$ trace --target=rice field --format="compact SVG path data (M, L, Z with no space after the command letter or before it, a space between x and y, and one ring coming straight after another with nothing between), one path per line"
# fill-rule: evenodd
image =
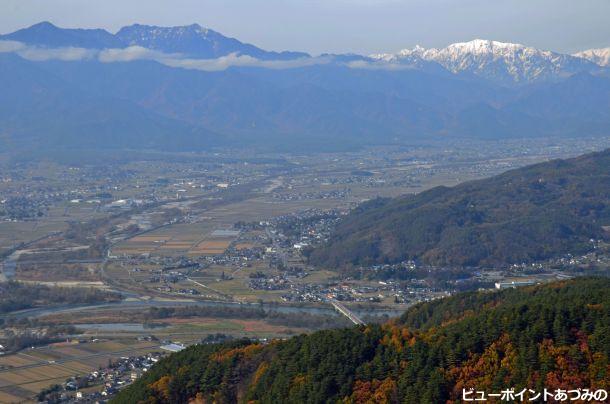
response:
M228 248L232 241L231 239L208 239L210 240L205 240L198 244L193 248L189 252L190 255L210 255L221 254Z
M209 255L222 254L236 237L233 233L225 235L222 230L216 230L206 225L194 224L189 225L180 225L172 226L159 230L159 234L153 233L137 236L120 243L112 249L113 255L134 255L151 254L164 256L167 255L171 256L179 254L200 255ZM219 232L223 234L214 236L214 234Z
M11 403L34 402L35 395L43 389L55 384L60 383L73 376L86 374L97 369L101 366L107 365L109 359L115 359L121 356L128 356L156 350L158 346L149 342L136 342L132 340L123 342L107 341L80 343L61 343L39 348L27 349L15 354L0 357L0 403Z

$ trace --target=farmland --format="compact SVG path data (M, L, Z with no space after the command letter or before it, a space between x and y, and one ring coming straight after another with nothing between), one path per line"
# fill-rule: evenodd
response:
M192 344L220 334L235 338L281 338L322 328L345 325L347 320L333 311L328 299L336 299L368 321L380 321L418 302L445 296L460 288L488 287L506 276L488 271L454 283L456 274L448 271L438 278L413 263L346 273L335 268L315 267L308 262L308 249L326 239L339 219L364 200L418 192L432 187L485 177L512 168L597 147L599 143L575 142L563 148L538 140L493 147L488 144L457 145L451 150L434 146L388 147L341 153L302 155L261 155L230 151L214 153L141 155L128 161L114 160L112 164L40 162L5 166L0 192L23 203L28 218L6 217L0 223L0 281L14 280L26 285L90 288L118 294L120 302L63 303L38 300L26 309L3 315L0 341L28 337L37 348L8 353L0 358L0 403L29 399L46 387L108 363L108 359L153 352L162 341ZM61 326L77 327L52 336L61 343L36 342L39 337ZM153 336L156 342L137 340Z
M95 342L77 343L60 343L49 346L24 350L16 354L0 357L0 402L6 403L32 401L33 397L41 390L51 385L63 383L67 378L88 373L106 365L109 361L121 357L146 353L152 350L158 350L158 344L127 339L120 341L110 341L100 340Z

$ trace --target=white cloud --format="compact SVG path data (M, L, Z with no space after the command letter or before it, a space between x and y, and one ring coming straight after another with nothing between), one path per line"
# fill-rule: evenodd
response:
M139 60L161 60L167 58L179 58L180 54L167 54L139 46L131 46L126 48L114 48L101 50L98 55L98 60L105 63L118 62L127 62Z
M22 49L26 48L24 44L20 42L7 40L0 40L0 53L8 53L15 52L21 49Z
M413 69L415 67L411 65L390 62L382 61L376 61L372 62L364 60L359 60L357 61L353 61L346 63L346 66L353 69L379 70L390 70L394 71L403 70Z
M302 58L287 60L262 60L246 55L239 55L234 53L214 59L190 59L168 58L156 60L159 62L172 67L176 67L206 71L221 71L231 67L258 67L272 69L288 69L328 63L329 59L324 57L316 58Z
M248 55L240 55L235 53L213 59L203 59L187 58L180 54L169 54L138 46L131 46L126 48L96 49L90 49L73 47L53 48L47 48L31 46L15 41L0 41L0 52L11 52L31 61L44 61L53 60L70 61L97 60L104 63L129 62L140 60L151 60L172 67L205 71L221 71L233 67L257 67L271 69L288 69L330 63L331 57L307 57L288 60L261 60Z
M89 60L95 58L98 52L98 50L72 47L56 48L44 48L27 46L16 51L17 54L23 58L32 61L45 61L50 60L73 61Z

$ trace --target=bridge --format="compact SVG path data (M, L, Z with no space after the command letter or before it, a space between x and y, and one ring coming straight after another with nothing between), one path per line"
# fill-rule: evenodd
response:
M336 310L345 316L356 325L366 325L364 321L363 321L355 314L338 301L334 299L330 299L329 301L333 306Z

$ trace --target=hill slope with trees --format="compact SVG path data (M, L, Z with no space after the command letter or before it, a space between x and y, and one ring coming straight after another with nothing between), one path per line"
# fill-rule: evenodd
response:
M163 359L133 385L123 391L114 399L114 403L236 402L289 403L344 402L349 403L380 402L439 403L461 401L462 389L474 388L490 393L513 387L517 393L526 387L536 391L573 388L610 389L610 279L582 278L573 280L498 292L472 292L418 305L390 323L316 332L266 344L244 341L215 345L197 345Z
M437 187L413 196L374 200L362 205L340 222L328 244L313 251L309 259L315 264L334 267L394 263L409 259L418 259L428 264L466 266L489 265L495 266L541 260L568 253L578 254L593 250L592 240L608 239L610 235L602 227L610 225L610 148L604 151L564 160L555 160L509 171L491 178L463 183L454 187Z

